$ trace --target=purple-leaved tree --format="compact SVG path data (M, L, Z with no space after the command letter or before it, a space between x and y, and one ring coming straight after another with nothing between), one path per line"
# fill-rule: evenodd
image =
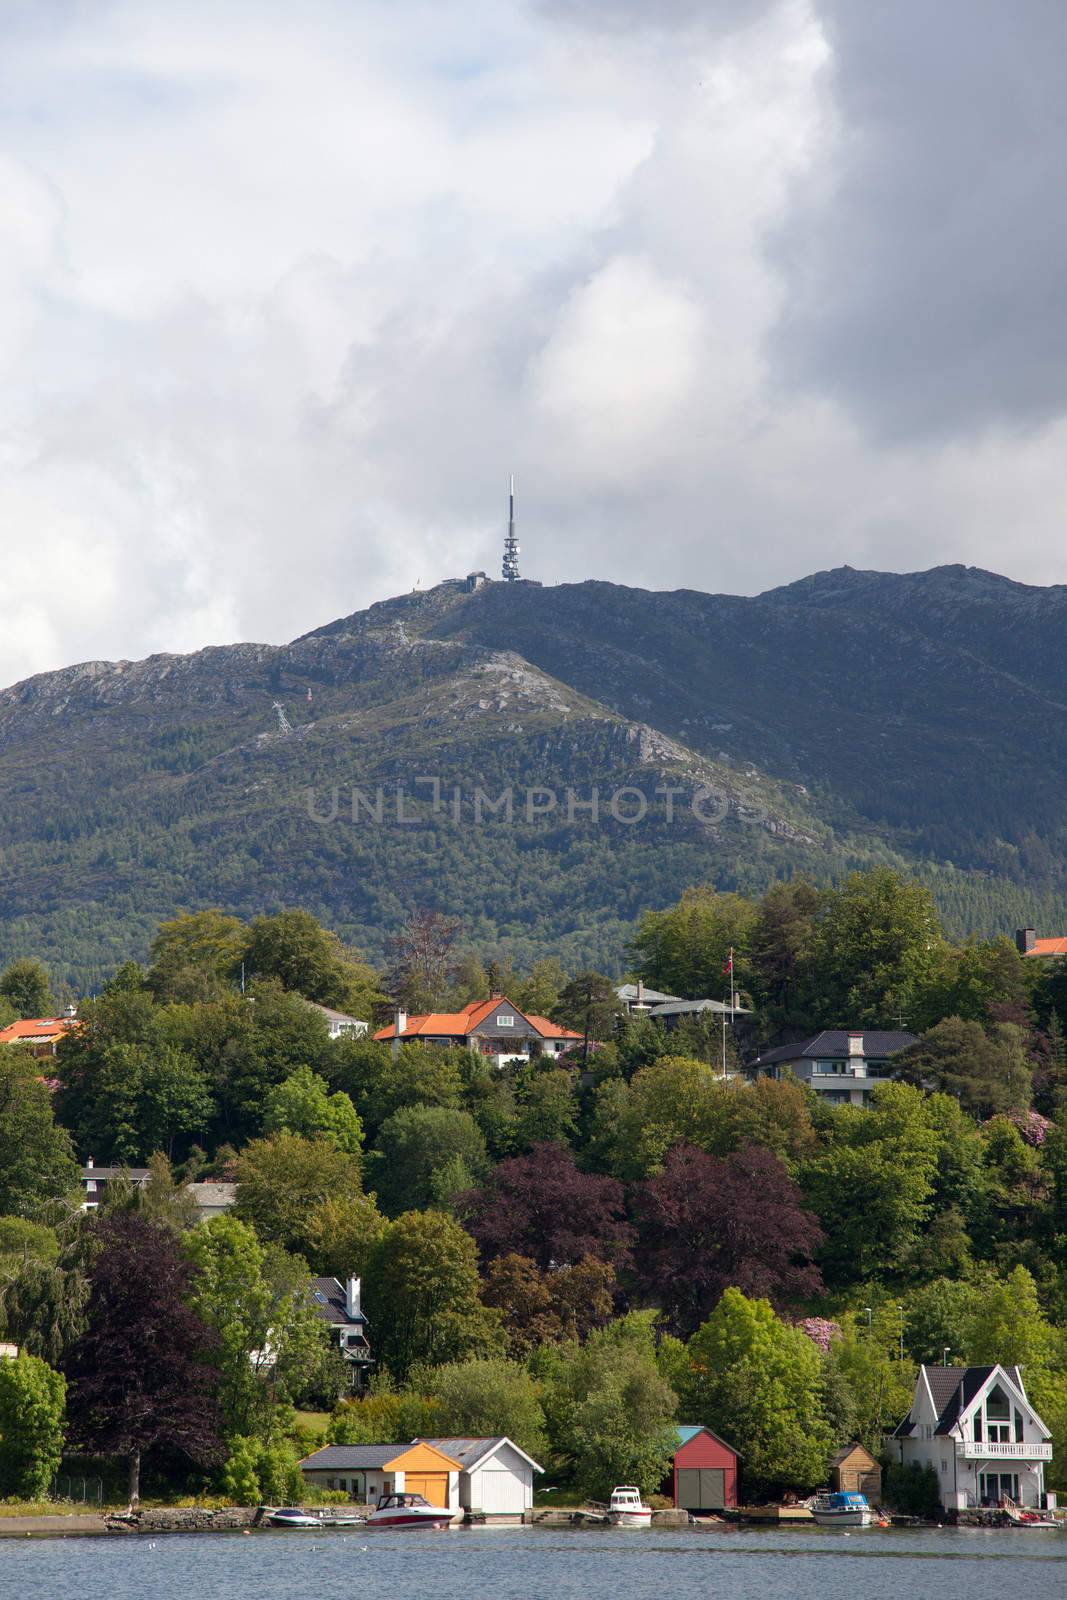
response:
M217 1402L218 1373L211 1361L215 1337L186 1301L192 1269L171 1232L130 1213L118 1213L99 1222L97 1233L98 1250L90 1270L86 1330L69 1348L63 1366L68 1382L69 1443L88 1452L128 1458L130 1507L138 1504L142 1455L160 1446L180 1451L197 1464L208 1465L220 1454Z
M500 1162L482 1187L460 1197L462 1214L485 1259L512 1253L533 1259L541 1269L574 1264L588 1257L622 1266L627 1261L633 1233L625 1218L623 1189L618 1180L580 1171L569 1148L550 1142L535 1146L529 1153Z

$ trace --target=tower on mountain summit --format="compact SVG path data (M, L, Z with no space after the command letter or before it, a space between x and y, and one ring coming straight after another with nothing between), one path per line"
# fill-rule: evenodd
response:
M508 530L505 542L502 569L503 580L511 582L520 578L518 560L520 549L515 533L514 508L514 475L510 477Z

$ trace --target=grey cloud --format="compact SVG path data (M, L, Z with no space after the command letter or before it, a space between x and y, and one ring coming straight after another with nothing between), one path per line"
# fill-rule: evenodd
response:
M1067 409L1067 295L1067 220L1061 198L1067 146L1063 67L1067 54L1067 9L1060 0L938 0L893 0L893 4L856 4L854 0L821 0L820 11L833 51L832 94L840 141L831 182L821 169L795 190L790 219L771 247L785 278L788 302L771 347L791 382L841 399L878 436L899 440L949 436L989 425L1037 426Z
M774 8L775 0L538 0L537 9L550 18L592 29L651 32L696 26L715 32L729 32L752 23Z

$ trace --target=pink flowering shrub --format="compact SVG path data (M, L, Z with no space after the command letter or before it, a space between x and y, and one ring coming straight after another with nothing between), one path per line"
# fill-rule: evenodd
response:
M1007 1114L1007 1118L1017 1129L1023 1140L1030 1145L1037 1148L1042 1146L1052 1125L1051 1121L1032 1109L1025 1111L1012 1111Z
M824 1354L828 1352L832 1340L842 1338L842 1329L835 1320L817 1317L809 1317L796 1324Z

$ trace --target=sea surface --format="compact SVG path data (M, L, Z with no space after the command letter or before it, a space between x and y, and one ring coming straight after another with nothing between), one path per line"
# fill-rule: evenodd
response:
M779 1529L607 1531L502 1527L431 1532L260 1532L249 1534L39 1538L0 1540L0 1600L330 1600L650 1600L746 1600L1015 1600L1064 1600L1067 1595L1067 1531L855 1530Z

